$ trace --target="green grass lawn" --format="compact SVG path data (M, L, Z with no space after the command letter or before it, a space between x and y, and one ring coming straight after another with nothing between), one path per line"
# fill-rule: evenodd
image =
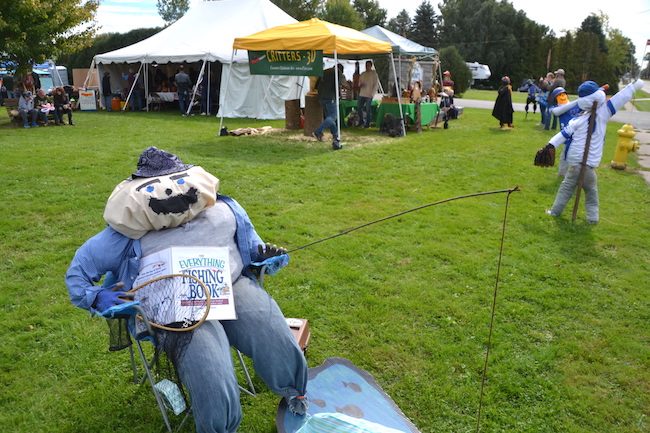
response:
M163 422L149 388L132 384L127 351L108 353L107 324L70 304L63 278L75 249L105 226L101 213L113 188L134 171L139 153L151 144L177 154L187 163L198 164L221 179L220 191L242 203L263 239L291 249L404 210L458 195L520 187L522 191L511 193L480 432L637 433L650 431L650 253L648 249L650 189L637 172L636 154L631 154L625 171L609 169L620 124L610 124L599 179L601 223L592 225L585 223L584 194L576 222L571 221L572 202L557 220L546 215L561 181L554 168L533 167L533 156L553 135L517 111L514 130L498 130L489 110L469 109L447 129L427 130L400 138L381 136L376 129L343 130L344 149L339 151L293 131L258 136L218 137L218 118L198 116L184 119L175 112L149 113L75 112L76 127L15 128L0 120L2 200L0 321L5 329L0 350L0 432L162 432ZM306 360L315 367L331 356L345 357L370 373L423 433L475 431L505 209L506 193L453 201L404 215L292 253L290 265L265 283L287 316L309 319L312 335ZM244 417L240 433L274 433L278 398L254 375L257 397L241 396ZM284 127L284 121L225 120L228 128L269 126ZM182 431L193 432L193 422Z

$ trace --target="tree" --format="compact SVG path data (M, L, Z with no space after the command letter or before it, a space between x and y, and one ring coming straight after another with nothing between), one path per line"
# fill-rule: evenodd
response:
M377 0L353 0L353 6L364 22L365 28L368 28L377 25L384 27L385 25L387 14L387 10L379 7L379 4Z
M128 46L141 41L161 31L163 27L156 27L154 28L147 28L135 29L125 33L107 33L96 36L92 42L91 45L73 53L62 55L59 59L60 63L67 66L68 70L76 68L88 68L90 65L95 55L112 51Z
M447 47L439 50L439 56L441 60L443 70L448 70L451 72L454 83L454 89L456 96L461 97L464 92L470 87L470 81L472 77L471 72L458 50L454 47Z
M157 0L157 7L159 14L167 24L173 23L182 17L189 9L189 0Z
M523 11L517 11L508 1L484 0L444 0L440 7L442 18L440 47L455 46L464 59L489 65L492 72L491 82L497 84L502 76L508 75L514 84L525 78L544 74L546 54L549 48L546 39L549 29L528 19Z
M387 26L388 30L389 30L404 37L408 37L410 33L411 25L411 19L407 11L404 9L395 17L390 20Z
M336 24L352 28L358 30L362 30L364 27L364 23L361 17L350 3L349 0L328 0L320 14L321 19Z
M412 40L426 47L433 47L437 46L439 41L438 34L438 18L433 7L428 0L424 0L418 8L412 22L410 34Z
M308 20L317 14L321 0L273 0L271 1L296 20L301 21Z
M0 18L0 38L2 42L0 52L0 61L13 65L18 75L23 75L29 73L34 63L41 63L50 58L56 59L63 54L75 51L89 45L97 29L93 21L99 4L99 0L59 0L55 1L39 0L3 2L2 11Z
M577 32L584 32L596 35L598 39L599 47L601 51L606 53L607 49L605 41L605 35L603 29L603 23L601 22L601 18L594 14L590 14L582 23L580 28Z

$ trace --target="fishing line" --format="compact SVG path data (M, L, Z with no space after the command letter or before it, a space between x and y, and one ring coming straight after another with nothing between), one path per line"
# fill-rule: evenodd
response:
M412 212L436 205L456 200L473 197L501 193L508 193L508 197L513 191L520 191L520 189L517 185L516 187L509 189L491 191L469 194L446 199L420 206L395 214L366 223L331 236L327 237L287 251L288 254L311 246L349 233L362 228L406 214Z
M502 232L497 269L495 280L495 284L489 330L485 360L482 376L477 419L476 433L478 433L480 428L481 415L483 403L483 398L487 374L487 370L491 345L497 298L501 265L502 260L505 235L508 209L509 199L511 192L521 190L517 187L514 189L509 191L506 200L505 208L502 226Z

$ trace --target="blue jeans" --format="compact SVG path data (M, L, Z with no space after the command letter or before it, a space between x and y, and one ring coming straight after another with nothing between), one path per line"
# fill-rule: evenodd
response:
M190 105L190 97L189 90L178 90L178 97L179 107L182 114L186 114L187 109ZM191 114L191 109L190 112Z
M130 103L131 107L131 111L141 111L142 109L142 98L141 91L138 89L134 89L131 96Z
M322 134L325 129L329 128L334 140L338 140L338 133L336 121L337 113L336 105L336 101L332 99L320 99L319 101L322 107L325 117L324 121L320 125L314 132L318 135Z
M207 321L195 330L191 341L181 357L178 367L180 378L190 394L197 432L231 433L236 431L242 418L237 378L234 369L231 344L253 360L255 371L275 394L285 397L305 395L308 377L307 363L277 303L256 282L242 275L233 285L238 320L218 321Z
M359 96L358 99L357 111L358 111L360 118L360 122L365 124L366 127L370 127L372 116L372 97L367 97Z
M112 109L112 96L110 95L104 95L104 99L105 109L107 111L111 111Z

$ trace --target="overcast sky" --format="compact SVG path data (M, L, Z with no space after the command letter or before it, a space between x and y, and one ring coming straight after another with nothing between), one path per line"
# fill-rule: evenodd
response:
M584 19L591 13L602 11L609 16L610 26L620 30L623 35L631 39L636 48L635 56L640 64L650 36L650 0L626 0L620 3L610 0L571 0L547 2L540 0L508 0L518 10L523 10L528 18L540 24L547 26L555 31L556 35L561 36L565 30L573 30L579 27ZM163 26L164 22L157 13L156 0L102 0L98 9L97 20L102 27L100 32L125 32L137 28ZM395 17L404 8L412 18L423 0L378 0L381 7L388 10L388 19ZM437 1L430 1L438 14ZM201 0L189 0L193 3Z

